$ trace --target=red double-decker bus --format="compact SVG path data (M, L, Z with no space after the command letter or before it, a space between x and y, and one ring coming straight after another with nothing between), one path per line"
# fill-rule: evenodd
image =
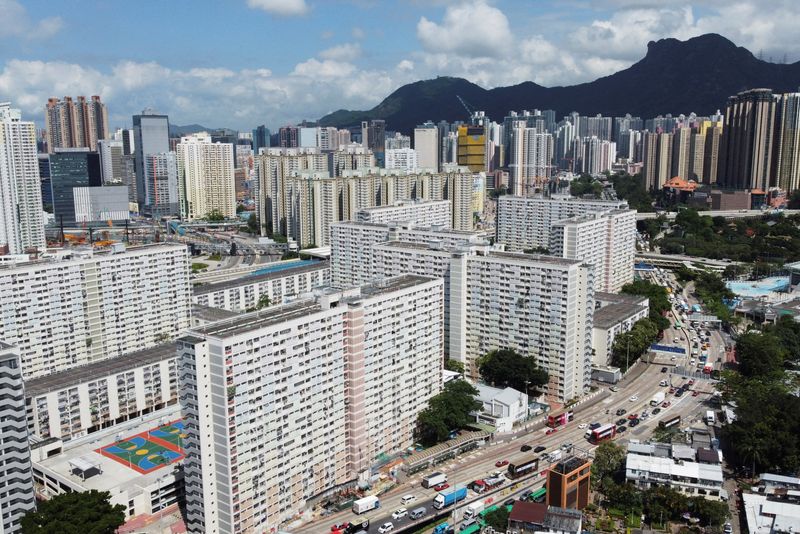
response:
M593 444L597 444L601 442L606 440L611 439L615 436L616 432L616 426L613 424L606 424L594 429L589 437L589 442Z
M565 425L573 420L574 414L572 410L562 410L549 415L547 419L547 426L553 428Z

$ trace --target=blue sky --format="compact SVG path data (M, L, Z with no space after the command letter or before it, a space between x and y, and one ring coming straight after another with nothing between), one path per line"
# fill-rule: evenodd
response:
M303 119L315 119L338 108L369 109L402 84L439 75L462 76L487 88L530 80L545 85L564 85L588 81L629 66L644 55L648 41L665 37L686 38L713 30L754 51L796 62L800 53L797 25L800 9L795 0L775 0L764 10L764 0L707 0L696 2L665 0L233 0L47 1L0 0L0 101L9 100L30 118L41 123L44 103L49 96L100 94L109 106L111 126L130 125L130 116L148 105L169 114L172 122L248 129L262 122L273 128Z

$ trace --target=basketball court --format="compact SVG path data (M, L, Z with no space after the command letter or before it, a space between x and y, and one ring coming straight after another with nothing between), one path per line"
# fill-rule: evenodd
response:
M135 435L100 448L97 452L143 474L149 473L165 465L171 464L183 458L182 441L186 436L182 420L178 420L170 423Z

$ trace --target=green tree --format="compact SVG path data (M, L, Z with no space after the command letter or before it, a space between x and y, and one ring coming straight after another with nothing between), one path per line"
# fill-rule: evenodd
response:
M746 333L738 338L736 348L740 374L746 377L774 379L782 376L785 357L785 351L777 337L771 334Z
M729 512L728 505L723 502L710 500L700 496L696 496L688 499L688 506L691 514L700 520L701 525L706 526L721 526L729 516Z
M640 212L655 212L653 205L656 199L646 188L644 179L641 174L631 175L624 173L611 176L611 180L617 195L621 199L627 200L630 207Z
M462 374L465 372L464 364L460 361L448 358L444 364L444 368L450 371L456 372Z
M238 204L236 208L236 213L238 214L244 212L246 209L244 205L242 204Z
M508 528L509 516L509 512L505 506L499 505L497 508L486 514L485 518L486 524L498 532L505 532Z
M485 381L493 385L511 387L519 391L526 392L531 389L535 389L547 384L549 378L547 370L537 367L533 358L524 356L511 349L501 349L491 351L479 359L478 365L481 376Z
M537 246L537 247L526 249L523 250L523 253L530 254L534 254L549 255L550 253L548 248L542 247Z
M623 484L613 484L604 486L604 494L612 507L622 510L625 514L640 513L643 503L642 492L632 484L627 482Z
M621 292L625 294L643 296L649 298L649 319L655 323L659 331L661 331L669 327L669 320L664 317L664 313L668 312L671 308L666 289L662 286L642 280L637 280L622 287Z
M110 492L99 492L95 490L83 492L73 492L57 495L48 500L39 503L36 510L29 512L20 520L22 534L113 534L125 521L125 507L121 505L110 505Z
M632 364L648 351L650 346L658 339L659 333L659 326L647 317L636 322L630 331L619 334L615 337L612 347L612 365L619 367L625 370Z
M205 220L209 222L221 222L225 220L224 216L219 210L215 209L206 215Z
M600 444L594 452L595 456L591 469L591 473L592 487L601 490L608 484L608 480L614 478L623 468L626 456L626 452L624 448L611 441L605 441Z
M451 430L463 428L475 420L470 413L481 409L482 403L475 398L478 392L472 385L463 380L453 380L446 384L441 392L429 400L428 405L418 416L416 430L417 437L424 445L432 445L445 440Z

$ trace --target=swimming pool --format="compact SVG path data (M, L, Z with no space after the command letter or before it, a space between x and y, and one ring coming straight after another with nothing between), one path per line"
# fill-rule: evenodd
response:
M788 290L790 283L789 277L770 277L755 281L733 282L727 282L726 286L737 295L747 297L756 297L767 296L771 293Z
M289 260L275 263L259 269L253 272L250 276L254 276L259 275L276 272L301 266L314 263L317 260Z

